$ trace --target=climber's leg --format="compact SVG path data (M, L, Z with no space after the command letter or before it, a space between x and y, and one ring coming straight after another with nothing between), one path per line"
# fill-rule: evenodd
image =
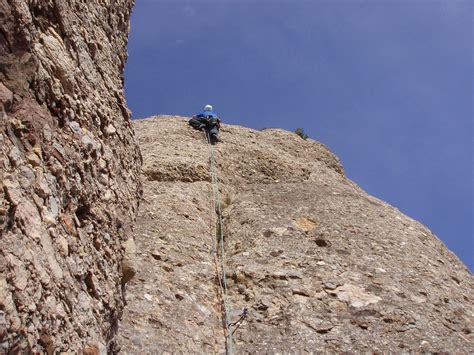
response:
M211 143L212 144L213 144L217 143L219 131L217 123L218 123L217 119L211 119L210 123L209 124L209 132Z
M195 129L201 130L205 128L206 126L205 118L198 117L194 117L189 120L189 125L193 127Z

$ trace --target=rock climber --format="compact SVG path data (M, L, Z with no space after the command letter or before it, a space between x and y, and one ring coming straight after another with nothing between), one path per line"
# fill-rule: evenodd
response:
M203 112L199 114L193 116L189 121L189 125L196 129L201 130L207 129L209 135L210 143L214 145L219 141L218 136L220 125L221 120L213 111L213 107L210 105L206 105Z

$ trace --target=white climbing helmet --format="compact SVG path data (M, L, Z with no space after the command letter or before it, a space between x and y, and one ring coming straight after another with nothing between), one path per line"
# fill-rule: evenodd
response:
M207 105L204 107L204 111L211 111L212 113L213 109L212 105Z

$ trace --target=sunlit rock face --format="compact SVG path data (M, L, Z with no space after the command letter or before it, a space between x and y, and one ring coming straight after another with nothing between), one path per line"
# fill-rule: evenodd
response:
M473 277L463 264L425 227L382 201L370 196L346 177L336 156L320 143L279 129L254 130L225 124L221 131L221 141L215 147L225 241L225 262L228 290L227 304L232 308L231 322L238 321L246 307L248 315L233 327L232 351L236 353L305 353L323 351L472 352ZM210 152L203 133L191 129L183 117L157 116L149 119L133 122L144 158L143 171L144 199L140 209L135 236L138 254L137 275L126 287L127 306L119 328L118 342L123 353L191 353L223 353L225 348L222 302L216 271L220 268L220 245L216 243L216 217L214 212L209 160Z
M131 224L134 219L139 193L138 175L140 158L123 93L122 74L127 55L126 49L132 0L101 1L57 0L0 0L0 19L2 31L0 37L0 176L0 353L57 353L63 351L92 353L105 352L111 344L123 306L122 285L134 273L129 262L122 265L124 250L130 250Z

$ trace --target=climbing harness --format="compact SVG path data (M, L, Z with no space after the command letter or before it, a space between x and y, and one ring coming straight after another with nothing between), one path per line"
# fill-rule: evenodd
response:
M232 310L230 305L227 300L227 276L225 264L225 255L224 236L222 214L220 196L218 182L217 169L214 149L211 143L211 138L206 129L204 131L209 149L211 183L213 192L213 203L211 207L213 208L213 215L217 215L217 223L215 224L217 229L214 248L213 252L215 257L215 261L217 266L217 277L219 281L219 286L222 297L222 303L224 315L225 337L225 341L226 355L233 355L233 332L230 331ZM217 252L219 244L220 244L220 253Z

